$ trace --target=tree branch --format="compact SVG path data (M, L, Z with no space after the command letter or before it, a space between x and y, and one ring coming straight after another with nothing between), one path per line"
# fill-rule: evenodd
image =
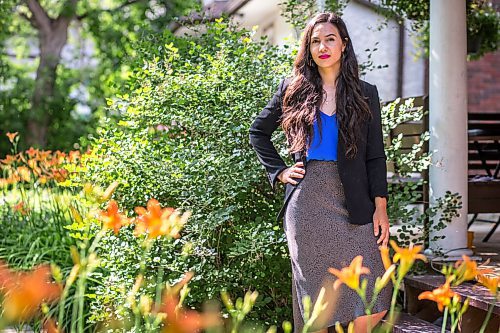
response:
M88 12L83 14L76 17L79 20L81 20L94 13L99 12L99 13L104 12L112 13L113 12L118 11L130 5L140 2L145 1L143 0L128 0L127 2L123 3L115 8L111 9L101 10Z
M36 25L36 27L45 33L50 33L51 29L51 19L43 8L37 0L27 0L27 5L32 14L32 19Z

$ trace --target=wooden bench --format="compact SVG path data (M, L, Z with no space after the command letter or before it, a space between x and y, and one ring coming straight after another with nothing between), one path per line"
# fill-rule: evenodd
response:
M476 113L470 113L468 116L468 136L469 140L468 149L468 168L469 172L468 193L468 212L474 215L469 223L469 227L476 221L490 222L494 224L490 231L483 240L486 243L500 225L500 217L495 221L478 219L478 214L487 213L500 213L500 114Z
M500 326L500 302L494 298L486 288L472 283L463 283L461 286L451 288L460 295L463 302L468 296L469 300L469 308L465 313L462 319L461 328L461 332L473 333L478 332L483 322L490 305L494 304L492 315L485 333L498 333ZM444 275L423 275L421 276L407 276L404 280L406 305L409 314L431 322L442 316L434 302L426 300L418 300L418 295L424 291L430 291L442 285L445 281Z

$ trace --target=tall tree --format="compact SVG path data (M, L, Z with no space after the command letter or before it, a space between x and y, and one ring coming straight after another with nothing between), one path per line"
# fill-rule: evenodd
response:
M27 0L15 1L1 0L3 9L10 9L12 20L8 24L9 35L2 46L2 64L10 64L10 69L0 81L0 86L12 87L9 98L3 98L0 102L10 114L16 112L24 126L26 145L58 148L58 143L64 145L59 138L64 138L64 133L59 133L58 142L51 142L51 131L64 130L65 126L58 120L71 121L69 114L73 111L76 103L68 101L69 86L83 84L94 100L89 103L91 111L95 111L104 105L105 92L112 88L113 80L120 77L126 69L125 59L133 55L133 43L147 32L164 30L175 17L187 14L191 10L199 6L199 0L67 0L63 1L43 0ZM91 46L84 42L81 47L94 50L92 56L98 63L92 68L81 68L67 59L64 66L63 50L76 32L80 40L92 40ZM24 56L36 61L36 77L19 74L27 69L18 65ZM12 97L17 94L22 100L27 97L27 89L31 90L29 100L13 106ZM8 80L13 78L17 79L8 84ZM39 48L31 46L35 42Z

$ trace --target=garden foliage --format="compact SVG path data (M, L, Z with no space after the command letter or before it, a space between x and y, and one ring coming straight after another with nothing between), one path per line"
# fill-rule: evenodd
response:
M107 186L115 181L121 183L114 196L131 216L133 208L157 197L162 205L190 210L193 214L181 237L172 242L159 240L148 249L147 255L131 229L125 228L120 234L110 233L103 236L96 251L101 263L89 276L85 318L97 323L126 317L128 292L133 286L140 271L147 277L142 292L154 295L158 280L175 282L187 271L195 271L186 303L197 307L209 298L218 298L223 289L236 296L244 290L259 290L259 296L255 301L255 311L248 316L267 324L277 324L291 317L290 270L285 241L280 223L274 220L282 201L282 187L273 193L248 141L248 130L250 123L271 97L281 79L290 73L293 52L289 48L279 49L261 41L252 40L252 31L239 30L222 21L206 26L206 31L185 37L175 37L168 33L162 36L146 36L136 47L140 56L129 65L135 70L122 95L108 99L109 113L120 117L120 121L103 122L92 150L81 157L84 166L72 162L72 157L80 159L77 153L52 155L32 149L6 158L3 162L2 186L36 187L54 180L64 185L83 185L90 182ZM23 212L24 207L13 204L2 214L4 223L22 228L22 224L9 222L33 218L47 223L30 222L29 232L15 231L27 239L26 247L4 242L0 256L14 264L22 258L32 266L43 261L56 261L66 272L71 266L58 255L76 240L85 242L95 236L92 232L100 229L77 221L70 222L69 203L58 206L59 200L55 199L53 209ZM429 156L422 153L423 143L429 138L425 132L420 141L410 152L400 151L401 137L394 138L386 150L389 161L400 166L390 188L391 196L388 209L392 220L400 220L403 245L409 245L410 226L418 224L442 210L440 228L453 217L459 204L458 197L449 195L436 206L421 214L406 205L422 200L417 189L423 183L408 181L412 174L424 171L430 164ZM408 104L400 105L397 101L383 108L383 121L385 136L400 123L421 120L424 112ZM42 240L33 241L32 236L45 232L51 232L42 239L63 239L56 253L46 251ZM286 159L283 133L279 130L274 137L276 145ZM59 163L69 162L67 169L74 176L71 181L61 174ZM9 133L9 141L17 147L18 138L15 133ZM39 195L53 198L58 186L53 192ZM85 211L86 203L80 199L79 207ZM10 227L5 229L6 234L14 232ZM15 264L27 269L27 263ZM25 247L28 254L19 254ZM37 204L25 204L30 209Z
M416 124L422 122L426 112L422 107L415 107L413 98L402 102L400 98L382 107L382 123L384 139L387 143L386 152L388 163L393 166L394 171L389 181L389 193L388 212L390 221L399 226L393 235L401 245L408 246L412 243L428 245L428 241L435 241L444 237L435 235L429 240L431 233L441 230L457 216L462 204L460 194L447 192L444 197L437 198L435 204L426 206L424 210L419 209L425 204L422 189L428 184L425 180L424 176L431 164L432 152L426 151L426 144L430 137L428 130L421 133L419 140L411 145L410 149L403 149L405 139L402 133L391 137L391 132L402 124ZM429 220L435 220L430 225L426 225Z

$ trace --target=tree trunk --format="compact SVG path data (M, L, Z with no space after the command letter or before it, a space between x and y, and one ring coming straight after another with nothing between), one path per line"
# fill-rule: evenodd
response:
M55 95L56 71L61 59L61 52L64 46L67 42L68 29L71 18L64 17L51 22L50 26L50 30L39 30L39 37L40 57L36 77L34 89L31 101L31 113L28 122L27 144L35 146L45 146L47 143L47 134L52 112L56 112L59 110L53 110L51 105Z

